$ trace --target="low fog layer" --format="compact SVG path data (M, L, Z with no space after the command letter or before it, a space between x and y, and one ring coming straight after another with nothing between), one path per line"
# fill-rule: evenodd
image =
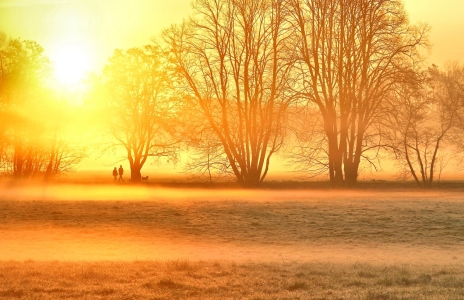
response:
M169 188L142 186L125 186L105 184L81 184L23 184L10 186L6 185L0 186L0 199L5 200L51 201L56 200L85 201L148 201L171 200L178 202L205 200L211 201L218 200L240 200L256 202L277 201L318 201L324 199L346 202L351 199L355 200L364 199L380 200L385 199L392 200L392 195L400 200L409 200L436 199L442 201L449 201L460 200L462 194L458 193L435 191L412 191L400 190L392 192L379 191L333 190L298 190L252 189L212 189L190 188Z
M354 263L359 262L379 263L464 264L464 240L461 233L464 229L462 195L456 192L430 192L374 191L368 192L346 191L217 190L122 187L107 185L58 185L2 188L0 194L0 260L112 260L169 260L173 259L206 260L211 259L241 261L309 261Z

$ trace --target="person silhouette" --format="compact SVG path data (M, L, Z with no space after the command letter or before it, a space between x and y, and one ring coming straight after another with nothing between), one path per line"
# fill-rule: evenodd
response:
M119 176L119 181L123 181L124 183L124 179L122 178L123 172L124 174L124 170L121 164L118 170Z
M117 180L118 171L117 170L115 166L112 173L114 177L114 182L118 181Z

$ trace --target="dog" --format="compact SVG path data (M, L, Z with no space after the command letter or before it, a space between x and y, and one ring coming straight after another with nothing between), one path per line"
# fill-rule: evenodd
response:
M142 178L142 181L147 181L149 177L150 176L142 176L141 180Z

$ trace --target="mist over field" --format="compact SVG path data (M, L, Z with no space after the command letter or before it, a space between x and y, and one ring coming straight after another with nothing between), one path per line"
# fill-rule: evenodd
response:
M463 296L464 264L464 201L461 188L427 190L404 188L356 189L270 189L168 188L149 185L107 184L4 184L0 190L0 299L61 299L66 298L89 299L175 299L296 299L412 299L453 300Z
M133 186L122 187L103 185L37 185L28 187L11 187L1 189L0 214L0 260L50 260L77 261L124 260L122 261L185 259L191 260L272 261L331 262L345 263L366 262L382 264L410 263L431 264L464 264L464 221L461 217L464 209L461 191L414 191L300 190L174 189Z

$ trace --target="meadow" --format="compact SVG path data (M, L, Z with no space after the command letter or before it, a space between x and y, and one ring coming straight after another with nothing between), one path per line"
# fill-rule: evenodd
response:
M99 185L3 186L0 201L0 299L316 299L464 299L464 198L462 189L438 189L429 191L397 189L341 190L272 189L254 190L222 189L193 189Z

